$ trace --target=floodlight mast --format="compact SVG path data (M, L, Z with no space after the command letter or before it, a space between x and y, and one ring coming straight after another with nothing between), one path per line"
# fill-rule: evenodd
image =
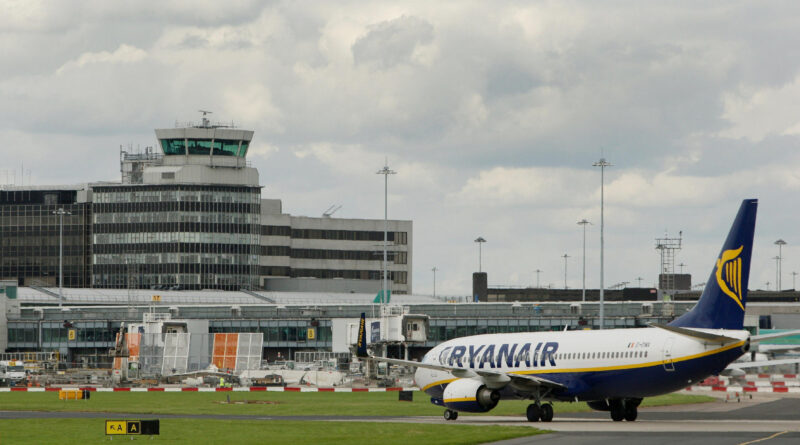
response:
M773 243L779 247L777 274L777 281L776 279L777 286L777 290L780 292L782 289L782 272L781 268L782 264L782 247L788 243L781 239L779 239Z
M60 220L59 223L60 230L59 233L59 307L62 307L63 301L63 219L64 215L72 215L72 213L63 209L65 208L60 208L57 210L52 212L53 214L58 215Z
M605 158L602 158L592 165L596 167L600 167L601 171L601 212L600 235L600 281L599 304L599 329L604 329L604 169L614 165L608 162L607 162Z
M585 283L586 275L586 225L592 223L584 218L576 223L582 226L583 230L583 253L582 276L582 302L586 302L586 281Z
M390 169L388 165L388 159L387 159L383 168L375 173L384 175L384 180L385 184L384 191L385 198L384 207L384 231L383 254L383 268L382 293L380 301L383 306L387 301L387 290L388 286L387 265L388 226L388 176L392 174L396 174L396 172Z

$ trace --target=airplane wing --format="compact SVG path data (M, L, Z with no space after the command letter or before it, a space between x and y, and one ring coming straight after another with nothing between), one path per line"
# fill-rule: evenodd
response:
M459 378L472 378L479 377L484 380L488 387L496 389L504 386L510 383L520 389L539 387L544 387L552 389L566 389L566 386L550 380L530 375L511 373L494 370L474 369L404 360L378 357L369 356L364 358L370 360L379 361L397 365L436 370L448 372Z

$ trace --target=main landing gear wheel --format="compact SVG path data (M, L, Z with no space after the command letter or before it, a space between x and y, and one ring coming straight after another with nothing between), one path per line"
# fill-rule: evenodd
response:
M613 400L609 402L611 419L616 422L622 421L625 416L625 408L620 400Z
M456 420L458 417L458 413L459 412L448 409L447 408L444 412L443 416L445 420L450 421Z
M552 422L554 415L553 405L548 403L541 405L540 411L541 409L541 414L540 418L542 422Z
M630 405L626 405L624 411L624 417L626 421L635 421L638 415L638 410L636 406Z
M542 412L540 406L536 404L531 404L527 407L526 414L527 418L529 422L539 422Z

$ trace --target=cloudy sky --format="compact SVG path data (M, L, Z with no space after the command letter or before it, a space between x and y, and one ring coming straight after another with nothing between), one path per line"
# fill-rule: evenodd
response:
M3 141L0 183L56 184L119 179L119 146L155 146L154 129L199 119L198 109L214 110L213 118L256 131L249 158L259 170L265 197L282 199L286 213L317 216L333 204L341 205L338 217L383 218L383 177L375 174L386 160L397 173L389 179L389 216L414 222L413 292L432 293L432 267L437 267L437 294L468 295L479 258L475 237L484 236L483 265L491 285L526 286L536 283L536 268L543 286L564 287L564 253L568 254L567 285L581 287L581 218L595 223L587 229L587 286L599 286L600 171L591 164L603 156L615 165L606 170L605 283L655 284L660 265L654 239L683 230L683 248L676 257L697 284L706 280L741 198L760 198L750 289L775 287L777 239L784 238L783 288L791 287L793 270L800 272L800 70L800 4L792 1L662 2L619 1L487 2L279 2L232 1L50 2L0 0L0 135Z

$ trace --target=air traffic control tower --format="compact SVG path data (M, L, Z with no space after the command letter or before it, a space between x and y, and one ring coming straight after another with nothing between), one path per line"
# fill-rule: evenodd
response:
M247 165L246 156L254 132L211 123L204 113L201 124L154 130L162 153L149 149L142 153L121 153L122 184L93 184L93 258L92 283L93 287L134 288L226 289L254 288L258 281L258 266L260 223L260 191L258 170Z

